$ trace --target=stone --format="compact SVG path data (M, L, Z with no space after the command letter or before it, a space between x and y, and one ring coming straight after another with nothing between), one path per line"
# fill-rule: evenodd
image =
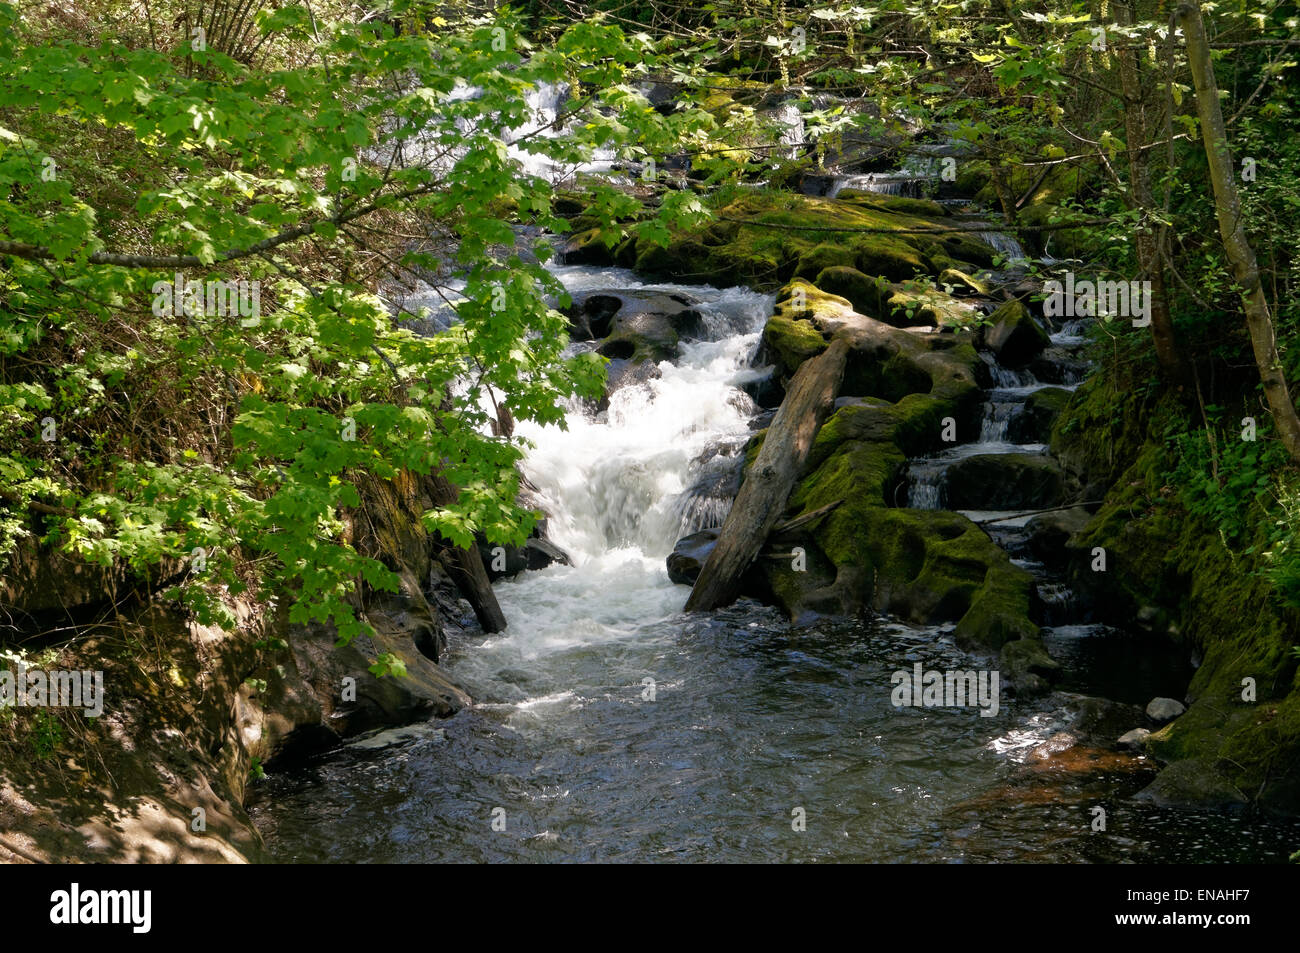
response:
M717 541L719 535L717 529L706 529L679 539L675 545L673 551L667 558L667 567L670 580L675 583L693 586L704 564Z
M1027 308L1018 300L1011 300L999 307L989 318L990 325L984 333L984 343L997 357L1002 364L1009 368L1022 367L1030 362L1050 345L1050 339L1046 331L1035 321Z
M1029 510L1057 506L1063 501L1065 490L1064 475L1059 465L1049 456L1024 453L978 454L955 461L947 471L946 494L949 505L960 510Z
M1157 723L1164 724L1180 716L1186 711L1186 707L1180 702L1174 699L1162 697L1158 697L1151 700L1146 707L1145 711L1148 717Z
M1142 728L1135 728L1118 737L1117 743L1120 747L1138 751L1144 750L1146 740L1152 732L1148 729Z

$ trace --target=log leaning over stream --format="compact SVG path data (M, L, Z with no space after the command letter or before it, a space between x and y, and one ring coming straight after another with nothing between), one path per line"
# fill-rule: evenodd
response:
M713 549L700 572L684 611L709 611L729 604L736 597L742 575L749 568L782 514L791 491L798 478L818 430L833 407L843 379L849 346L843 339L835 339L824 353L801 364L790 384L785 399L770 426L760 452L748 471Z
M485 632L491 633L504 631L508 624L498 602L477 547L462 548L448 545L437 557L472 607L476 617ZM434 503L444 505L455 502L459 497L460 490L439 474L435 474L430 479Z

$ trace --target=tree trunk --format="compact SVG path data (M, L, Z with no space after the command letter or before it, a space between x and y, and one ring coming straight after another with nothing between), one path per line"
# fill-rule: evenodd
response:
M481 557L477 547L461 548L448 545L439 555L440 561L471 605L480 624L486 633L499 632L506 630L507 622L496 598ZM434 474L431 478L433 502L441 506L456 502L460 490L439 474Z
M1152 337L1158 362L1166 378L1178 384L1186 384L1190 379L1187 366L1178 348L1168 302L1163 264L1160 255L1157 235L1149 221L1154 206L1146 148L1149 141L1144 96L1139 79L1135 52L1126 44L1118 53L1124 108L1125 134L1130 180L1130 197L1133 204L1143 215L1143 222L1136 236L1136 252L1141 275L1151 282L1150 316ZM1133 19L1131 10L1125 10L1122 18L1131 23Z
M719 537L695 583L684 611L709 611L729 604L738 594L741 577L754 561L783 511L817 433L833 406L843 378L849 346L843 339L835 339L824 353L805 362L796 372L786 396L749 471L720 532Z
M1260 279L1257 260L1244 232L1231 152L1220 106L1217 87L1199 4L1185 1L1178 7L1177 18L1186 39L1189 63L1194 77L1198 113L1215 196L1216 212L1222 241L1236 282L1240 286L1247 324L1265 395L1281 440L1293 463L1300 465L1300 419L1290 395L1277 346L1273 321Z

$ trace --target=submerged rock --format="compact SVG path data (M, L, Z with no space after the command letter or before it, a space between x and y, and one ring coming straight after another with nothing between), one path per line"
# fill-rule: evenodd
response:
M1218 809L1244 806L1249 800L1219 769L1215 762L1208 758L1194 758L1176 762L1163 769L1153 782L1134 796L1136 800L1149 801L1160 808Z

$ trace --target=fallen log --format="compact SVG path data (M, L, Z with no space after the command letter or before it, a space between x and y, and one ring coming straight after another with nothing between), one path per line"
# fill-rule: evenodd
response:
M708 611L730 604L738 593L741 577L757 556L781 515L821 425L831 411L843 379L849 344L838 338L821 354L804 362L797 371L755 461L749 469L733 505L719 533L718 541L704 564L685 607L685 612Z
M485 632L491 633L504 631L508 624L499 604L477 547L460 548L448 544L436 555L439 561L447 571L473 609L476 617ZM460 490L438 473L430 478L432 496L434 504L447 505L456 501L459 497Z
M496 598L480 554L476 548L448 547L439 554L440 561L473 609L478 620L484 631L489 633L505 631L507 622Z

